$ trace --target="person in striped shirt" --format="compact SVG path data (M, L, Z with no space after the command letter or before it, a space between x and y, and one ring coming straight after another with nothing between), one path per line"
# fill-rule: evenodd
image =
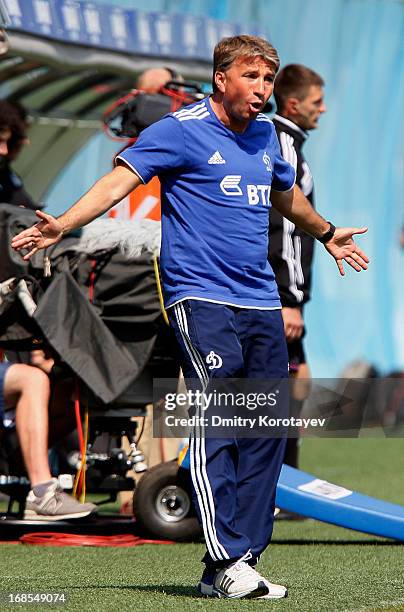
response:
M282 313L288 350L290 375L297 380L292 391L291 410L293 416L298 416L310 389L310 371L306 359L303 343L305 332L303 313L304 306L310 299L312 276L312 264L315 239L281 214L273 207L270 214L269 260L275 275L282 306ZM318 127L319 118L326 110L324 99L324 82L321 76L308 67L298 64L291 64L284 67L278 74L275 81L274 92L277 108L273 120L283 156L296 170L296 183L314 208L314 190L312 174L303 152L303 147L310 132ZM297 429L287 443L284 463L293 467L298 468L298 453L299 445ZM281 512L278 518L293 518L292 513Z

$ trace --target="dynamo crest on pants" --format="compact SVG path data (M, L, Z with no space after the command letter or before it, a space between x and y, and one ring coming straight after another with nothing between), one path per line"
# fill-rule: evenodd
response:
M210 370L217 369L221 367L222 367L223 363L222 357L213 351L210 351L206 358L206 362L208 365Z

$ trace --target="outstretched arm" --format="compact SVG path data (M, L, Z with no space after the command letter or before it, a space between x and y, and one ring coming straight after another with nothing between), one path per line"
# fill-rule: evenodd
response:
M330 224L312 207L299 188L295 185L294 189L286 192L271 191L271 201L274 207L283 215L304 231L317 239L321 239L329 230ZM352 235L366 233L367 227L361 228L337 228L333 237L325 243L325 247L330 254L335 258L341 276L345 274L343 263L344 261L357 271L366 270L369 259L353 240Z
M73 230L87 224L104 213L137 187L141 182L139 177L125 165L119 165L95 183L87 193L81 198L67 211L57 218L40 211L35 211L40 220L37 224L21 232L12 239L11 246L17 251L24 249L31 249L22 259L27 260L40 249L46 248L60 241L63 236Z

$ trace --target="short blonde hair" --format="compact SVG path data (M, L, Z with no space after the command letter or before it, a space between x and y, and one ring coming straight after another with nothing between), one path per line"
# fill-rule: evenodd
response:
M215 75L217 71L226 72L237 58L242 57L261 57L272 66L274 70L274 75L278 71L280 63L279 57L275 48L265 39L258 37L246 35L236 35L238 36L228 37L223 39L217 43L214 49L213 60L213 74L212 83L213 91L217 90L215 82Z

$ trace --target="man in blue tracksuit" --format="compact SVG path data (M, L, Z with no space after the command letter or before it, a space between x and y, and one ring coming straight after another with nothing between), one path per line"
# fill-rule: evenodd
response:
M281 157L273 123L261 112L271 94L279 60L275 49L264 39L247 36L224 38L214 49L213 96L167 116L142 132L135 145L119 155L115 169L95 184L72 208L57 219L38 211L41 223L20 233L11 243L16 250L27 248L26 260L39 249L55 243L66 233L87 223L107 210L140 184L158 174L162 191L162 232L161 265L165 304L181 350L185 377L199 380L201 388L206 388L212 378L244 377L262 379L287 377L288 364L279 297L273 273L267 260L269 208L271 204L296 224L324 243L343 274L343 260L358 271L367 267L367 257L352 240L353 233L363 233L366 229L336 228L315 212L295 184L295 170ZM191 471L197 510L204 530L207 550L204 560L207 566L198 587L203 595L227 598L253 597L276 598L286 597L286 588L269 582L256 571L255 564L271 538L275 490L284 453L284 439L212 439L196 428L190 444Z

